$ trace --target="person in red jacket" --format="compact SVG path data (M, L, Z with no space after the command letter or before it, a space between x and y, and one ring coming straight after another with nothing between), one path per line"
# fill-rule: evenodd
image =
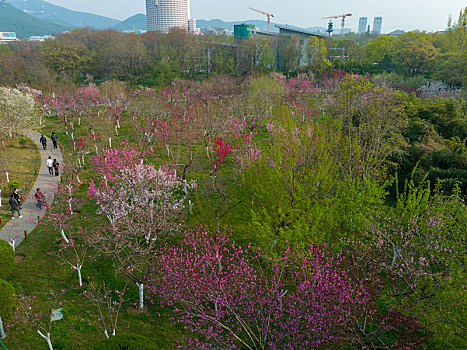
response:
M39 208L40 211L42 209L42 205L46 205L46 202L44 194L40 191L40 188L38 188L36 189L35 198L37 202L37 205Z

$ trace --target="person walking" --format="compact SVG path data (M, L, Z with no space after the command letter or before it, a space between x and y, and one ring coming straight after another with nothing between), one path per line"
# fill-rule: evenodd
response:
M11 196L12 197L17 201L19 208L21 205L21 198L17 188L14 188L12 193Z
M12 221L15 217L14 216L14 212L17 211L19 219L20 218L24 217L20 214L20 209L18 201L15 198L12 193L12 195L9 200L9 204L11 208L12 216Z
M49 173L52 177L54 175L53 170L54 170L53 165L53 159L52 161L51 157L50 155L46 162L47 163L48 171L49 169Z
M36 189L35 198L37 202L37 205L39 208L40 211L42 209L42 205L46 205L46 202L44 194L40 191L40 188L38 188Z
M56 132L52 132L51 137L53 144L53 148L56 149L57 149L57 144L58 138L56 134L54 133Z
M47 148L47 140L44 135L41 135L40 142L42 145L44 150L48 149Z
M55 172L55 176L59 176L59 166L60 166L59 162L55 159L53 161L53 168Z

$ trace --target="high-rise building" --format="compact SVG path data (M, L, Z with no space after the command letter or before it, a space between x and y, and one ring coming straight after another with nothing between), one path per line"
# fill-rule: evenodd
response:
M367 28L367 24L368 18L366 17L360 17L359 21L358 34L361 34L366 32Z
M379 35L380 33L381 35L382 26L382 22L383 18L381 17L374 17L373 32L374 33Z
M147 30L150 31L155 31L168 32L174 28L182 28L188 31L188 21L190 18L190 0L146 0Z

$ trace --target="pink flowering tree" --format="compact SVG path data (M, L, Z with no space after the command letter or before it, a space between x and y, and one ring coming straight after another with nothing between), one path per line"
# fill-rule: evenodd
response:
M54 350L52 343L51 336L52 327L54 319L57 315L56 313L58 308L62 306L60 299L64 292L63 290L59 293L51 292L48 299L39 301L36 297L31 297L24 295L17 295L16 311L14 321L8 326L13 327L19 324L24 323L28 324L34 328L37 332L47 343L49 350Z
M342 258L312 246L308 250L286 249L278 259L269 258L259 250L245 249L235 244L227 233L218 231L213 235L201 228L187 233L180 246L163 246L159 254L158 263L147 277L152 300L170 308L175 314L173 322L182 324L202 337L187 340L190 346L199 349L210 349L218 347L226 349L312 349L337 343L339 334L346 328L349 310L355 307L364 307L366 299L364 290L361 285L353 283L344 270L340 268Z
M67 233L70 229L70 221L79 203L79 199L74 194L78 186L70 182L71 183L62 183L58 184L57 191L53 204L48 210L47 217L55 228L59 231L66 245L70 243Z
M58 260L60 264L65 264L71 267L71 269L77 271L78 277L78 282L80 287L84 286L83 285L82 272L82 268L85 262L89 257L87 253L89 246L77 240L80 238L85 237L87 232L80 228L78 234L68 234L68 242L63 244L58 251L51 252Z
M112 290L106 286L105 282L100 286L96 286L95 284L91 284L88 289L81 294L83 296L87 299L89 303L95 307L96 313L96 317L95 324L102 329L106 338L109 338L109 334L115 336L121 307L125 300L124 296L126 289L126 285L122 291L117 290L119 289Z
M182 182L177 178L175 173L166 166L158 169L151 164L140 163L130 167L123 167L116 175L111 174L99 183L92 181L88 192L96 201L99 208L98 213L105 215L110 221L111 227L97 230L89 236L89 241L98 252L113 258L118 271L132 280L139 287L139 308L142 309L144 305L143 293L144 285L143 275L151 265L155 255L156 241L163 239L179 230L182 217L186 212L184 203L185 195L182 190ZM194 182L188 185L190 189L196 187Z

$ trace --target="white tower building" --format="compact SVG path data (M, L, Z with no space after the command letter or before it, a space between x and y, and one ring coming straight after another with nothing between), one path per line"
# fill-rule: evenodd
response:
M167 33L174 28L182 28L188 31L188 21L190 18L190 0L146 0L147 30L150 31L159 31Z

